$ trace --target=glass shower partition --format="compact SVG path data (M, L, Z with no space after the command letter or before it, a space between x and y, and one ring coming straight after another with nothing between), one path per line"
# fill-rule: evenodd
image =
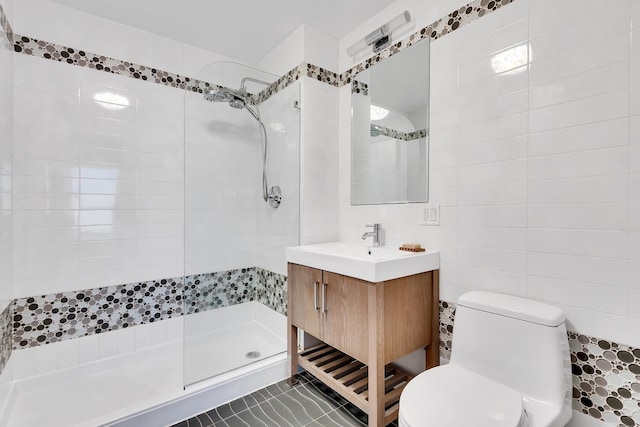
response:
M255 97L268 86L256 80L271 84L276 76L234 62L217 62L204 67L197 76L198 80L210 83L205 93L187 92L185 96L185 221L184 246L185 264L183 296L184 320L184 387L286 352L286 272L285 247L299 245L300 190L299 181L300 121L298 107L300 90L298 81L268 96ZM267 191L278 185L282 193L282 202L276 209L264 199L263 164L266 132L266 173Z

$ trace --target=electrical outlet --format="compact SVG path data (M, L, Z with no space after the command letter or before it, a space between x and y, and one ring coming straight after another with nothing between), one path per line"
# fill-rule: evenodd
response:
M429 226L436 226L440 225L440 204L425 204L420 207L420 225Z

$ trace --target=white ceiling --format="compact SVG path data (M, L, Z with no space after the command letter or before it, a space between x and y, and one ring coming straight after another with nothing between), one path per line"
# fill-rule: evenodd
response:
M176 0L52 0L58 3L78 9L82 11L154 33L182 42L218 53L254 65L265 56L287 36L302 24L307 24L336 38L340 39L395 0L226 0Z

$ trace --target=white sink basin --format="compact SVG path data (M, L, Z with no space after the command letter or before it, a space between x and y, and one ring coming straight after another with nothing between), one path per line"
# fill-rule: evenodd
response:
M372 282L380 282L433 270L439 269L439 251L428 251L417 253L402 251L395 247L369 247L347 242L333 242L327 243L286 248L286 256L287 262L304 265Z

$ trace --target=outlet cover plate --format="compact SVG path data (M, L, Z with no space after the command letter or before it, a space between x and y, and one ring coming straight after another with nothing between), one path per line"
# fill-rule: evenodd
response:
M440 205L438 204L428 203L430 204L421 205L420 209L420 213L419 224L425 226L440 226Z

